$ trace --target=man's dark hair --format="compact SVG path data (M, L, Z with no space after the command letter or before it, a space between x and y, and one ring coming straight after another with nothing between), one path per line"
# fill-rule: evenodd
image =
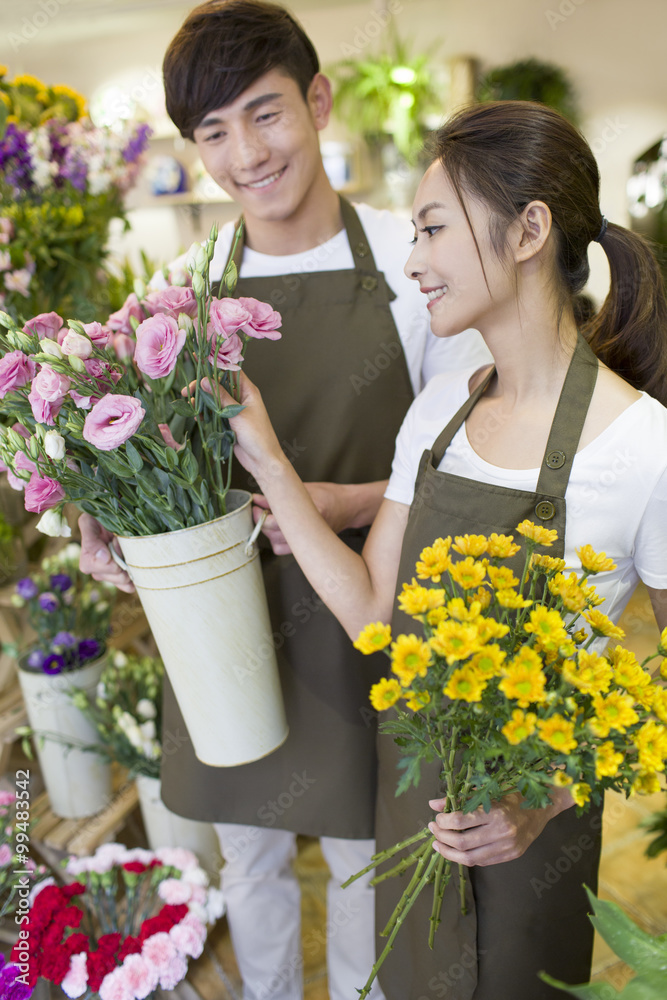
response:
M163 64L167 108L169 115L184 137L192 139L194 130L209 112L228 105L265 73L278 68L296 81L305 100L311 80L319 70L319 61L315 49L300 25L284 7L261 0L209 0L192 10L169 46Z

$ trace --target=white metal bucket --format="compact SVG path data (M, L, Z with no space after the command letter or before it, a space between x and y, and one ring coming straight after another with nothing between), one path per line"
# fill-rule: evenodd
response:
M127 571L136 588L175 693L197 757L209 766L235 766L263 758L283 744L288 732L263 581L255 540L250 493L230 490L227 515L205 524L158 535L118 538L125 562L118 560Z
M215 879L218 874L222 863L217 838L212 824L192 820L178 815L169 810L161 800L161 784L159 779L139 774L136 778L136 782L141 813L149 847L152 851L162 847L179 847L187 849L196 854L202 867Z

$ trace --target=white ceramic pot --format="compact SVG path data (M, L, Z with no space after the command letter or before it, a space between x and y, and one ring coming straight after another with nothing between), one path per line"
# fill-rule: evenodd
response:
M181 847L190 850L197 855L202 867L214 876L220 871L221 861L217 838L212 824L199 822L179 816L168 809L161 800L161 784L159 779L138 774L136 781L141 813L150 850L156 850L161 847Z
M49 733L58 734L61 740L76 743L96 744L99 737L93 725L71 701L70 693L74 687L94 694L106 662L105 656L78 669L61 674L51 675L29 670L20 660L18 674L30 725L37 734L45 734L44 742L38 735L34 740L42 774L53 813L62 818L81 818L96 814L110 802L112 792L110 764L94 753L69 748L57 740L47 738Z
M126 569L135 585L191 737L195 754L202 762L215 766L235 766L263 758L283 743L288 732L261 569L254 537L250 493L230 490L227 515L202 525L158 535L119 538Z

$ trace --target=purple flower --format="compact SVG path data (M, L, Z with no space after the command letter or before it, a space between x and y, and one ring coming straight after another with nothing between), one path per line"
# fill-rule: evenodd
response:
M5 1000L27 1000L32 994L32 989L27 985L17 980L21 973L20 967L11 963L6 964L4 956L0 955L0 996Z
M148 139L153 130L147 124L140 124L136 131L122 152L123 157L127 163L135 163L148 145Z
M39 649L34 649L27 655L27 663L30 668L36 670L41 670L43 666L45 655L43 651Z
M37 586L31 578L27 577L19 580L16 585L16 592L23 600L30 600L36 596L39 591Z
M60 654L51 654L45 658L42 665L43 672L50 675L59 674L61 673L65 665L65 660Z
M81 663L96 658L102 652L102 646L96 639L84 639L79 642L78 649L78 658Z
M52 640L52 648L61 646L69 649L76 645L77 640L72 633L65 631L59 631L54 636Z
M50 582L53 589L63 592L69 590L72 585L72 580L70 576L66 574L54 574L50 576Z
M58 598L51 592L46 592L39 595L38 602L41 608L41 609L49 613L55 612L59 606Z

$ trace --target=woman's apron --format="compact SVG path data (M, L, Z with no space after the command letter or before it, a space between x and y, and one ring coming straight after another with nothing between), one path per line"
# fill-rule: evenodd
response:
M318 836L361 838L372 837L377 774L375 713L369 708L368 690L384 671L384 657L367 658L353 649L350 639L316 595L291 555L276 557L266 543L262 558L273 633L290 730L286 743L263 760L232 768L214 768L197 760L169 683L165 685L162 795L169 809L194 819L272 827ZM413 395L406 361L389 303L396 297L377 268L366 235L352 206L341 198L342 215L354 261L354 269L239 279L234 294L268 301L283 314L282 339L249 344L244 369L259 388L281 444L303 480L356 484L386 479L390 471L395 439ZM236 465L233 487L258 491L245 470ZM360 551L367 530L349 530L342 533L347 544ZM332 571L331 587L346 585ZM243 247L237 247L236 261L240 271ZM321 250L313 249L314 263Z
M387 1000L432 1000L435 996L456 1000L551 1000L564 996L536 978L541 969L573 985L589 979L593 934L583 882L596 892L600 848L601 808L593 808L579 820L570 808L549 821L541 834L519 859L498 865L467 869L468 916L460 915L456 868L444 898L442 920L432 952L427 944L432 891L425 891L412 909L379 976ZM563 557L566 522L565 490L597 376L597 359L580 335L557 406L535 492L513 490L437 471L446 449L489 383L494 371L459 410L421 461L400 561L398 589L413 577L420 552L438 537L494 532L516 535L515 528L524 518L557 530L559 539L548 552ZM379 789L376 825L378 851L404 838L434 818L427 801L441 796L437 763L423 767L420 785L396 798L398 750L391 736L379 735ZM404 885L394 877L379 884L376 890L376 928L384 927ZM414 621L397 610L392 625L392 634L414 631ZM522 552L515 559L514 572L524 566ZM378 948L387 942L378 936Z

